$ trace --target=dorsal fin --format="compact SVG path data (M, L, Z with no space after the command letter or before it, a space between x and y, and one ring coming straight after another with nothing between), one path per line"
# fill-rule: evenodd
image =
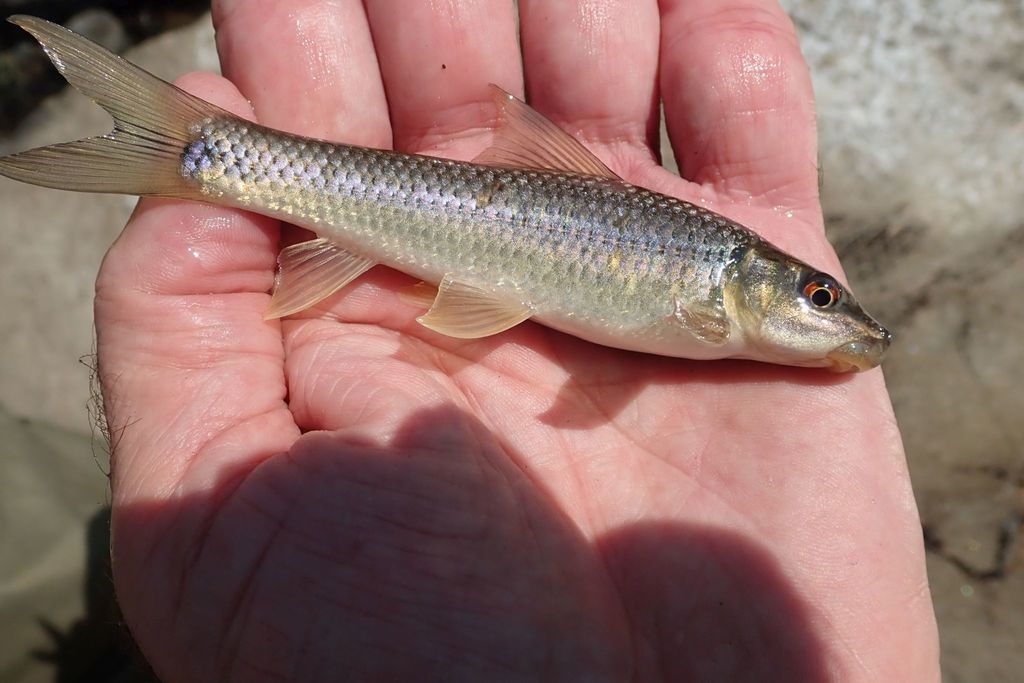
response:
M578 140L527 104L494 84L489 84L499 115L499 123L490 146L474 159L474 163L511 168L531 168L558 171L565 171L613 179L619 178Z

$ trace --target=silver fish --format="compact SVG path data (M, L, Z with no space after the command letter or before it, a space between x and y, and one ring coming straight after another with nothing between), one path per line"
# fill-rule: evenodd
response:
M743 358L791 365L829 367L840 372L876 367L890 343L891 334L863 311L851 293L832 277L780 251L743 226L698 206L623 182L579 142L523 102L492 86L501 121L491 146L471 163L327 142L284 133L240 119L161 80L58 25L22 15L10 20L34 34L64 77L114 116L116 128L107 135L0 157L0 174L22 181L61 189L182 198L248 209L313 230L318 238L283 249L268 319L307 309L380 263L395 268L439 288L419 323L449 337L476 338L500 333L528 319L599 344L636 351L696 359Z

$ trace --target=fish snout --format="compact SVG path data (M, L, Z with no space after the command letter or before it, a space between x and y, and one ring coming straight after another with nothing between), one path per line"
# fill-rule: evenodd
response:
M869 337L846 343L835 348L826 356L832 363L831 369L837 372L858 372L872 369L880 364L892 342L893 336L889 330L876 323L875 329L871 330Z

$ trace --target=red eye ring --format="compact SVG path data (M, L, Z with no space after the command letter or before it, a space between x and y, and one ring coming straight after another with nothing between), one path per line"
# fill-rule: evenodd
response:
M841 290L838 284L830 277L822 275L815 275L804 287L803 292L804 296L817 308L828 308L833 306L840 300Z

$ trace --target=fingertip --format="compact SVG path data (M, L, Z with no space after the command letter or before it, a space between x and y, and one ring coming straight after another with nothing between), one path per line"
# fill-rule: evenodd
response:
M779 203L803 205L817 202L817 151L814 102L809 70L801 52L793 22L775 0L737 0L721 3L684 2L676 0L667 2L663 19L661 84L667 124L682 176L724 192L758 196L770 195Z
M387 103L380 77L374 45L362 2L358 0L289 0L285 2L265 0L219 0L213 3L216 22L216 41L223 71L251 101L261 123L287 132L381 148L390 147L391 135Z
M576 3L522 0L520 4L523 58L526 69L529 99L532 105L589 142L612 150L626 149L630 159L656 159L659 117L657 86L659 17L657 3L631 0L603 0Z
M174 80L174 85L197 97L222 108L235 115L250 120L255 120L253 109L250 103L232 82L220 75L204 71L192 71Z
M395 148L399 150L467 158L480 150L475 138L486 137L491 98L487 82L499 83L521 94L523 78L516 36L515 7L506 0L474 0L470 2L433 3L401 3L367 0L365 4L389 104Z

